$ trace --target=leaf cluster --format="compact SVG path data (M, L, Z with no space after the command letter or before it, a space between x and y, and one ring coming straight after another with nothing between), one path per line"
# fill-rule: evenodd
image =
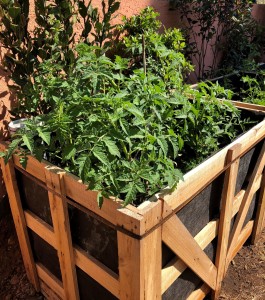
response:
M61 64L60 69L56 72L68 72L74 61L74 54L73 49L75 44L80 41L93 45L98 45L103 48L107 48L113 33L114 27L111 23L119 6L120 2L115 0L102 0L101 3L102 10L100 11L92 6L92 1L87 2L75 0L38 0L34 1L35 11L35 20L36 24L32 33L29 29L29 0L0 0L0 44L7 50L4 56L5 67L14 83L10 88L16 98L17 105L12 110L12 115L15 117L35 116L39 114L45 113L51 108L36 100L36 97L41 98L41 94L37 95L37 91L35 87L35 77L42 61L52 59L57 65ZM77 26L83 28L81 36L75 34Z
M244 120L240 120L240 112L228 102L216 100L217 87L210 87L202 83L199 90L193 90L184 84L183 71L188 64L181 52L184 46L181 34L177 31L167 31L159 36L154 30L142 31L130 36L125 35L121 42L127 51L125 56L107 57L101 47L86 42L77 44L72 50L74 54L72 62L69 66L66 61L58 59L56 51L47 59L40 63L34 77L33 89L30 94L30 101L46 108L45 112L28 120L23 128L15 134L7 152L3 154L7 161L17 148L21 147L20 156L21 162L25 167L28 154L34 155L38 160L45 159L81 177L88 185L89 189L98 191L98 205L102 206L104 197L118 197L124 200L124 206L130 203L139 204L165 187L175 188L183 173L190 169L224 144L234 138L238 132L244 131ZM133 63L128 53L134 55L131 45L135 44L139 46L142 38L142 52L138 49L137 55L141 55L142 63ZM149 10L150 17L146 22L155 24L153 11ZM136 21L138 17L133 17L133 25ZM132 20L124 22L132 24ZM141 13L139 18L144 18Z

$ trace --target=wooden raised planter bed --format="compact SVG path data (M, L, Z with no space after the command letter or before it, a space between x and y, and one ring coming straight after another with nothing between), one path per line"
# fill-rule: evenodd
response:
M194 299L202 299L212 290L214 298L218 297L220 286L230 262L251 234L254 243L265 226L265 197L264 193L265 181L263 174L265 162L265 121L261 121L250 130L185 175L184 180L172 194L162 191L155 201L147 201L136 208L130 205L124 208L121 201L105 200L102 209L98 208L96 201L96 192L86 190L86 186L76 177L46 162L41 163L30 156L26 170L22 169L18 157L14 155L7 165L1 163L12 212L28 277L38 291L42 292L48 299L122 300L159 299L167 300ZM5 149L6 145L2 143L1 148Z

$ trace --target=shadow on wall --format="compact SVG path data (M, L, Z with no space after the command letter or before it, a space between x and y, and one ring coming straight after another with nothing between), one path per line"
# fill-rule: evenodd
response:
M9 109L11 108L15 101L15 95L11 93L8 87L8 84L10 84L10 80L8 74L8 72L4 70L3 63L3 51L1 47L0 48L1 52L0 61L0 140L6 140L8 137L8 123L10 120L10 116Z
M0 140L6 140L8 137L8 123L10 119L10 115L8 110L10 109L10 103L13 102L14 97L9 93L8 85L9 79L9 78L7 73L2 66L2 61L3 51L1 47L0 48ZM8 202L6 196L6 191L5 186L3 182L2 173L0 169L0 218L6 214L7 214L8 208Z

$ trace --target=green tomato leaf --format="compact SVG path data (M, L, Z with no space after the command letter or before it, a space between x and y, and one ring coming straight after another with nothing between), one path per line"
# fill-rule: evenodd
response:
M109 138L104 138L103 141L106 145L107 146L109 151L112 155L120 157L121 155L119 149L114 141L113 141Z
M67 145L64 149L62 155L63 160L69 160L73 157L75 156L76 152L76 150L75 145Z
M109 163L108 159L106 155L102 150L103 149L99 147L95 147L92 152L93 152L93 155L97 158L105 165L109 165Z
M30 151L32 154L33 150L33 143L32 139L28 137L28 136L24 134L23 136L22 134L22 139L24 143Z

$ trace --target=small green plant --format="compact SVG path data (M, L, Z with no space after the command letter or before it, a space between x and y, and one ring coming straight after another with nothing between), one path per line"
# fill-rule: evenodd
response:
M244 102L252 103L265 106L265 88L264 90L265 84L265 74L264 72L260 72L258 78L248 76L244 76L242 77L242 81L244 84L244 88L241 89L241 94Z
M183 87L183 78L194 69L192 66L186 59L183 53L186 45L182 34L179 29L164 29L164 33L158 33L158 29L162 27L161 22L157 20L158 14L151 7L147 7L138 15L133 16L130 18L124 18L124 24L119 28L124 35L121 41L121 47L130 59L130 69L134 69L143 68L146 73L146 69L150 70L162 78L167 85L169 89L178 89Z

